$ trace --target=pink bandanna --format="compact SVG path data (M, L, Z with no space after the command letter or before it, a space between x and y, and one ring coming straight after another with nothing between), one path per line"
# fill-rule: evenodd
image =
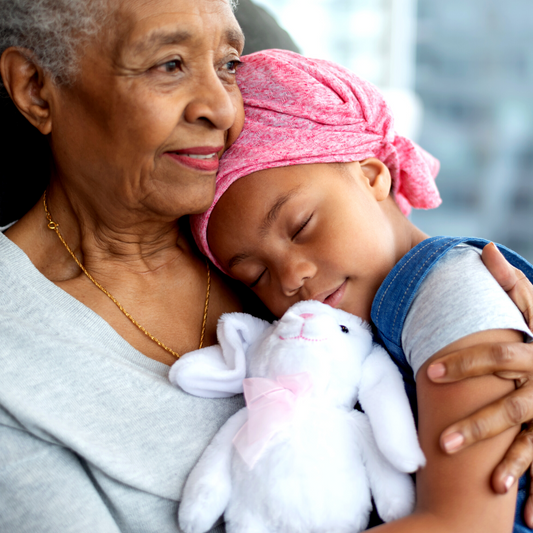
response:
M244 56L238 74L238 83L244 99L245 123L243 132L222 158L217 180L217 188L213 204L204 214L191 216L192 231L200 250L220 268L207 243L207 227L212 210L222 195L236 179L264 169L301 164L360 161L373 156L387 165L392 175L395 200L404 214L409 214L411 207L427 209L437 207L441 200L434 181L439 169L439 162L415 143L395 134L393 116L381 93L371 84L362 80L347 69L326 60L310 59L289 51L268 50Z

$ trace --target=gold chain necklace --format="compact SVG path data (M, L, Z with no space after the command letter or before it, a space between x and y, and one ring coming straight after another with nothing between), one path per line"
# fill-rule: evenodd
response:
M63 244L78 266L94 285L104 293L135 326L160 347L172 355L177 359L181 358L180 354L168 347L151 334L128 313L115 297L114 297L99 283L94 279L81 263L67 244L59 230L59 224L53 221L46 202L46 190L43 196L43 204L46 217L48 221L48 228L56 232L60 240ZM209 263L206 258L207 280L207 286L199 348L202 348L204 339L208 312L211 280Z

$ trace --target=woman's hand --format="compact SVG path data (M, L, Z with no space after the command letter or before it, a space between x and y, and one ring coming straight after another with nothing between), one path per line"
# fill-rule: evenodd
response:
M494 344L482 344L448 354L428 367L427 376L436 383L445 383L458 381L470 377L494 374L502 378L515 380L517 389L506 396L447 428L441 435L441 446L449 453L454 453L474 443L491 437L519 424L527 424L507 452L504 458L494 471L492 477L493 490L498 493L505 493L533 462L533 344L515 343L496 343ZM484 248L482 256L485 265L523 313L529 328L533 330L533 286L522 272L511 266L497 249L495 245L491 243ZM532 489L525 508L525 520L529 527L533 527L533 489Z
M521 271L511 266L492 242L483 248L482 258L485 265L494 277L515 303L522 312L527 323L532 331L533 329L533 285Z

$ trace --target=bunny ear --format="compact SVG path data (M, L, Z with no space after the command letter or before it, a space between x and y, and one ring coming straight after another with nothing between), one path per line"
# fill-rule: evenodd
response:
M184 354L171 368L169 374L169 380L187 392L194 395L207 398L220 398L229 397L243 392L242 382L246 375L246 352L251 344L271 325L267 322L244 313L227 313L222 316L218 323L217 332L219 344Z

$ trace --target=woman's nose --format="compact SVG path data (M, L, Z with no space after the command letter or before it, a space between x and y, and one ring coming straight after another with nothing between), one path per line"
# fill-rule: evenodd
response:
M191 99L185 110L185 118L188 123L195 123L202 121L208 123L218 130L226 131L232 126L236 118L236 109L238 104L242 105L240 98L240 94L237 87L224 84L214 70L206 73L195 83L191 90Z
M306 281L312 279L316 273L316 267L310 260L295 258L288 264L282 273L281 278L281 282L283 293L287 296L292 296L305 285Z

